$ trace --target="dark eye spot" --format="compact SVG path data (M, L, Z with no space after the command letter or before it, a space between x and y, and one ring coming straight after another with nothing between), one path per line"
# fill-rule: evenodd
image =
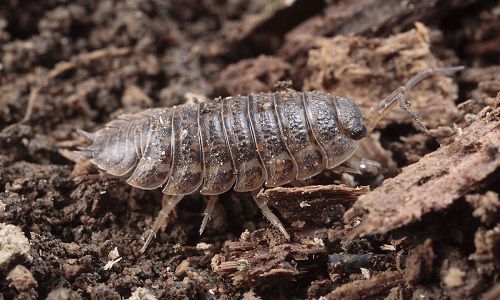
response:
M355 139L353 140L358 140L363 138L366 137L367 133L367 131L366 127L362 124L360 124L360 125L350 129L348 135L349 133L350 138Z

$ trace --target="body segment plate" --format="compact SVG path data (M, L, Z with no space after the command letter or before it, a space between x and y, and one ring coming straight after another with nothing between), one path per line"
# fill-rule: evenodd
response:
M325 155L315 140L308 126L303 99L303 94L292 90L287 90L274 93L275 97L275 106L287 147L296 162L298 168L296 178L300 180L306 179L316 175L322 171L326 165L326 160Z
M305 104L310 126L318 142L325 152L327 156L327 163L326 167L330 169L335 167L347 160L354 152L357 146L357 141L350 139L344 135L337 120L335 103L329 94L317 92L305 92Z
M287 149L281 132L279 126L277 118L272 94L267 93L249 96L249 114L252 125L258 151L265 166L267 173L266 187L276 187L287 183L293 180L297 173L297 168L291 155Z
M127 181L132 186L144 189L155 189L163 185L169 176L172 162L171 147L172 109L168 108L158 109L152 116L144 116L149 120L141 125L149 125L147 132L142 132L142 136L148 137L147 147L144 147L141 158L138 163L134 171Z
M178 195L189 194L197 190L202 183L203 175L203 167L202 154L198 122L198 105L182 105L174 108L172 123L172 133L173 137L172 154L172 167L170 176L163 190L163 194Z
M258 189L262 186L266 179L266 173L258 155L255 142L252 133L251 125L249 121L248 110L248 97L240 96L233 98L227 98L223 99L223 115L224 125L228 141L235 170L237 174L236 184L234 190L240 192L246 192Z
M221 194L230 189L234 184L236 177L233 171L233 168L230 150L227 142L222 119L222 102L210 101L200 104L199 118L199 122L202 144L204 163L204 179L203 186L200 192L207 195Z

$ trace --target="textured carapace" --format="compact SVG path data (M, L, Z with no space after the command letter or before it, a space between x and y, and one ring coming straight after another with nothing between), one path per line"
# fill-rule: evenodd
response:
M137 114L121 116L95 133L80 132L92 143L81 152L92 159L95 165L115 176L128 176L127 183L140 189L155 189L164 185L163 193L170 195L183 195L192 193L198 190L204 195L215 195L223 193L232 187L239 192L255 191L264 185L270 187L283 185L295 179L303 180L318 174L326 168L334 168L350 157L357 147L357 140L367 135L360 110L352 100L320 92L298 92L288 89L280 92L223 98L196 105L182 105L170 108L150 109Z

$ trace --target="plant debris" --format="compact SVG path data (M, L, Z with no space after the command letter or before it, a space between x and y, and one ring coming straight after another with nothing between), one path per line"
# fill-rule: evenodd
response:
M368 192L369 188L365 186L351 188L341 185L326 185L322 186L313 186L289 188L283 187L278 187L262 191L259 195L268 200L270 206L276 208L285 219L291 223L299 221L311 221L317 224L328 224L334 221L340 220L347 209L351 207L358 197Z
M384 295L388 293L393 288L403 283L401 275L396 271L387 271L373 275L370 279L359 280L343 285L325 296L326 299L368 299L372 297Z

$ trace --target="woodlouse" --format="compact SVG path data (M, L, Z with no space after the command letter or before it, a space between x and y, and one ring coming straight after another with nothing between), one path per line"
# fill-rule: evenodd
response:
M210 196L200 230L201 234L213 210L217 195L226 192L232 187L239 192L251 192L257 204L266 218L288 238L288 234L279 220L257 194L263 185L270 187L283 185L295 179L302 180L316 175L326 168L334 168L346 160L354 153L359 140L371 132L379 121L398 103L426 131L425 127L411 110L405 96L406 91L428 76L436 72L448 74L464 69L460 67L427 69L419 73L384 99L364 117L353 100L320 92L299 92L289 89L276 92L224 98L195 105L186 104L170 108L149 109L137 114L128 114L108 123L104 128L94 133L78 131L90 144L76 152L89 158L101 169L115 176L128 176L127 183L141 189L155 189L163 186L163 192L168 198L144 246L143 251L160 226L161 222L184 196L199 190L201 194Z

